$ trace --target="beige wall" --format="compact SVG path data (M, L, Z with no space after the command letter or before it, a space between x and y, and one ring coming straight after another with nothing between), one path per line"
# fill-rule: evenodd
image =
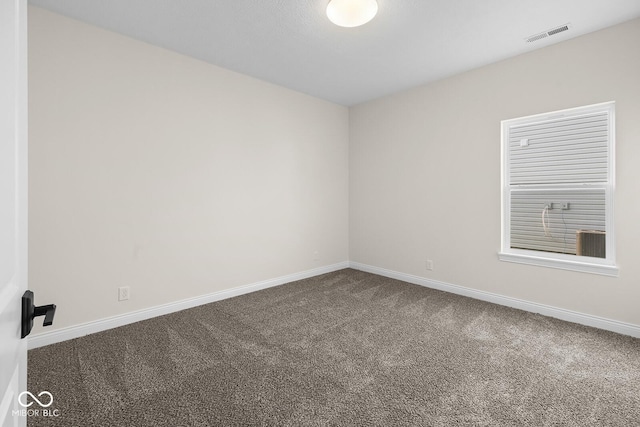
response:
M47 331L328 265L348 260L348 109L251 78L32 7L29 11L29 70L30 194L29 277L38 302L59 304L54 328L35 328L34 332ZM131 286L131 300L117 302L117 287Z
M344 261L353 261L454 284L640 325L640 268L635 251L640 238L639 156L640 118L640 19L349 109L341 107L31 7L29 11L30 253L30 284L40 304L55 302L59 307L54 328L61 328ZM617 166L616 221L619 279L502 262L496 259L500 244L500 120L611 100L617 101ZM117 287L131 285L131 301L117 302ZM434 259L435 270L427 273L424 260Z
M640 19L539 50L434 83L350 108L350 260L374 266L534 302L640 325L640 267L638 247L640 240L640 83ZM616 102L617 133L616 152L617 183L615 211L616 243L620 276L616 278L501 262L496 258L500 247L500 120L612 100ZM433 259L435 269L429 272L425 268L426 258Z

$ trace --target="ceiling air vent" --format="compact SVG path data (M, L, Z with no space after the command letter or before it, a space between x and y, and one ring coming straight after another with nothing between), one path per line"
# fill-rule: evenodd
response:
M566 31L570 29L570 23L564 25L553 28L544 32L533 35L524 39L528 43L534 42L547 37Z

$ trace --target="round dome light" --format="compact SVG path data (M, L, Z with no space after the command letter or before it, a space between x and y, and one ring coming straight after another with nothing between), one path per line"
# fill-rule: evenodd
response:
M355 27L360 26L370 21L377 14L378 8L377 0L331 0L328 5L326 11L328 18L336 25L344 27Z

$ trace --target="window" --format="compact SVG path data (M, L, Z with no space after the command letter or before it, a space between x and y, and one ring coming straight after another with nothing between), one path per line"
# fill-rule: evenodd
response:
M502 248L499 256L501 260L616 276L613 218L614 175L615 103L600 104L502 121Z

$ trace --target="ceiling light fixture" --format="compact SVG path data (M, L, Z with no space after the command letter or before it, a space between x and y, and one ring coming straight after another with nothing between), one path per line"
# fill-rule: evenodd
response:
M376 0L330 0L326 10L328 18L335 24L342 27L355 27L363 25L373 19L377 13L378 9L378 5Z

